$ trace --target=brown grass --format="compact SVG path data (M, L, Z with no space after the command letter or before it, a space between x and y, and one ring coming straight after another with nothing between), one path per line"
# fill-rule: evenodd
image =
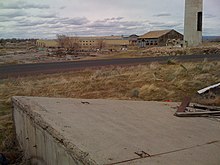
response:
M129 58L141 57L160 56L175 56L186 55L190 55L197 54L195 55L202 54L211 54L209 55L215 54L219 54L220 52L220 42L206 42L199 46L195 47L190 47L184 48L164 46L165 47L145 47L147 48L129 50L126 52L118 52L111 56L108 57L111 58L126 58L131 57Z
M45 75L21 78L16 78L0 80L0 151L8 152L14 149L14 139L11 115L11 108L10 101L11 97L16 95L35 96L58 97L83 98L94 98L92 99L100 98L144 100L149 100L164 101L168 100L177 101L181 101L185 95L192 96L200 89L215 83L220 82L220 62L207 62L207 61L196 63L184 63L180 64L176 61L173 65L153 63L149 65L143 65L127 67L112 67L95 70L86 70L77 72L61 74ZM219 98L216 99L209 102L209 104L220 104Z
M161 65L157 63L153 63L149 65L144 65L128 67L111 67L93 71L87 70L72 73L48 75L43 75L35 77L30 77L1 80L0 83L0 97L2 102L9 103L11 96L17 95L36 96L61 97L86 98L107 98L126 99L130 99L131 90L136 89L140 89L140 97L137 99L146 100L155 100L162 101L165 99L171 99L174 101L180 101L183 93L186 95L192 95L199 89L214 83L220 81L220 62L209 62L205 61L198 63L188 63L167 65ZM158 93L158 97L157 95L153 93ZM162 94L163 92L163 96L159 96Z

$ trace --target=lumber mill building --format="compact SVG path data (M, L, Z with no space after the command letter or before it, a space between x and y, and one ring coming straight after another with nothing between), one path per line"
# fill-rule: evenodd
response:
M168 41L173 40L178 41L182 41L183 39L183 35L180 33L172 29L173 30L165 30L151 31L139 37L137 43L139 47L156 46L154 45L161 46L166 46L168 42Z

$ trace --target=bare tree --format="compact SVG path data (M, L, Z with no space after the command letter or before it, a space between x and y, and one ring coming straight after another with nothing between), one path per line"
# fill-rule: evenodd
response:
M66 40L66 46L67 48L72 50L76 50L80 48L79 39L76 37L67 37Z
M80 48L79 39L76 37L69 37L65 35L57 35L57 41L59 45L59 47L65 48L68 49L76 49Z
M105 43L103 39L99 39L101 40L98 40L97 44L97 48L100 50L101 50L105 47Z
M64 48L67 41L65 40L67 40L67 36L63 35L61 35L57 34L57 40L59 47Z

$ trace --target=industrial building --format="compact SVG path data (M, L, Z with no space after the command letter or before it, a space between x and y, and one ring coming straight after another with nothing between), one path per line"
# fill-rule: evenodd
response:
M171 29L172 30L165 30L151 31L141 36L140 37L134 34L129 36L107 36L77 37L68 37L72 43L73 45L73 43L78 45L78 48L85 49L104 49L102 48L111 49L117 49L126 48L129 46L137 46L141 47L154 46L166 46L168 42L172 40L173 41L174 39L176 43L183 41L183 35L175 30ZM37 43L36 41L38 47L55 48L60 47L60 46L57 40L37 40Z
M184 31L184 39L187 43L188 46L197 46L202 43L202 29L203 11L203 0L186 0L185 3L185 14Z
M120 48L127 47L129 44L129 39L122 36L97 36L95 37L70 37L71 41L71 42L75 42L80 48L85 49L99 49L100 47L113 48ZM38 47L55 48L59 47L59 44L57 40L37 40L36 44L37 44Z
M139 47L156 46L154 45L161 46L166 46L168 40L177 40L182 41L183 39L183 35L180 33L172 29L173 30L165 30L151 31L139 37L138 36L138 41L137 43Z
M37 46L40 47L53 48L57 48L59 46L57 41L55 40L37 40L36 43Z

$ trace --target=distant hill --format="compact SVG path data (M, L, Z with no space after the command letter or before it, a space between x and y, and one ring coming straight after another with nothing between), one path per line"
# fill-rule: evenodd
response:
M220 42L220 36L203 36L203 41L206 42Z

